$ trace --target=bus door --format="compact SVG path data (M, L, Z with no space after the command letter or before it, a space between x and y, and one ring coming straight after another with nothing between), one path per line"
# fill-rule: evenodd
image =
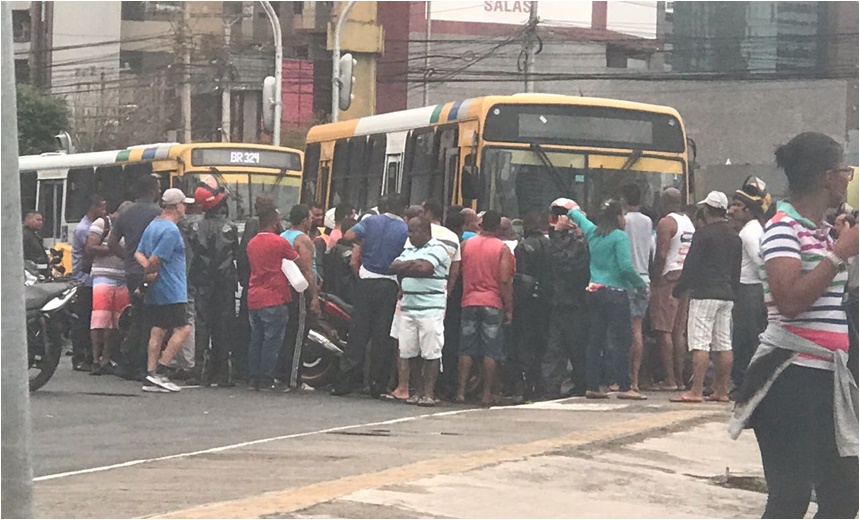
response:
M324 160L320 161L319 179L314 200L321 200L322 204L325 208L331 207L331 199L330 180L331 176L332 160Z
M482 207L483 198L481 192L478 158L478 140L479 124L477 120L461 122L459 131L460 163L459 175L454 190L455 202L471 207L476 203Z
M444 167L444 208L456 202L457 190L456 190L459 168L460 170L460 151L458 147L445 150Z
M40 180L38 188L38 202L37 209L42 213L44 225L43 224L42 234L46 248L52 247L58 242L68 242L68 227L64 225L63 213L64 207L64 180L60 179L51 179L49 180Z

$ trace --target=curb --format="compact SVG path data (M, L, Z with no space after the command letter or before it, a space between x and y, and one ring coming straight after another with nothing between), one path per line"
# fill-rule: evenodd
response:
M360 474L297 488L292 488L251 497L199 506L150 517L156 518L259 518L263 516L297 511L365 489L371 489L418 480L444 474L462 473L483 467L545 454L566 448L579 447L596 444L615 443L628 439L637 439L657 431L680 428L695 423L724 418L724 412L698 410L668 411L667 412L638 418L590 429L559 437L422 461L371 473Z

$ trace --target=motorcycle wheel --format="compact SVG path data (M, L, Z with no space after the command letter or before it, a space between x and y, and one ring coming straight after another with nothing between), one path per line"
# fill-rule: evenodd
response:
M301 372L301 379L303 383L315 388L320 388L333 383L337 376L339 369L340 358L329 351L309 338L306 338L302 349L301 360L302 365Z
M62 332L54 320L49 320L42 327L38 338L30 338L28 332L28 343L32 341L41 341L44 348L44 353L29 353L29 388L31 392L37 390L43 386L50 380L59 364L62 353ZM28 345L28 349L33 348L40 350L38 346L32 347Z

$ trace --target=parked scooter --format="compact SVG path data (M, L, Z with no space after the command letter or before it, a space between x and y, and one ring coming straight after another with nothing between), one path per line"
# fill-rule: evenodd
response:
M333 294L320 293L321 317L314 323L309 331L303 347L301 356L302 368L302 382L316 388L320 388L332 383L338 375L340 359L346 346L352 311L352 306Z
M62 354L63 340L63 333L69 329L72 321L77 318L70 310L77 291L78 282L70 278L60 278L52 279L40 274L36 265L31 262L25 262L25 297L29 379L29 390L34 391L44 386L53 375L59 363Z

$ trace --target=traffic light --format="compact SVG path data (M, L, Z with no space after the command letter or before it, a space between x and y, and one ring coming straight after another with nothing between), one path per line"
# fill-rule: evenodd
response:
M353 74L354 68L358 62L353 58L351 53L345 53L340 59L340 69L339 80L340 86L338 103L339 109L344 111L350 108L353 97L352 93L355 80Z
M262 93L262 113L263 125L266 132L271 133L274 131L275 121L276 85L276 79L272 76L268 76L264 79Z

